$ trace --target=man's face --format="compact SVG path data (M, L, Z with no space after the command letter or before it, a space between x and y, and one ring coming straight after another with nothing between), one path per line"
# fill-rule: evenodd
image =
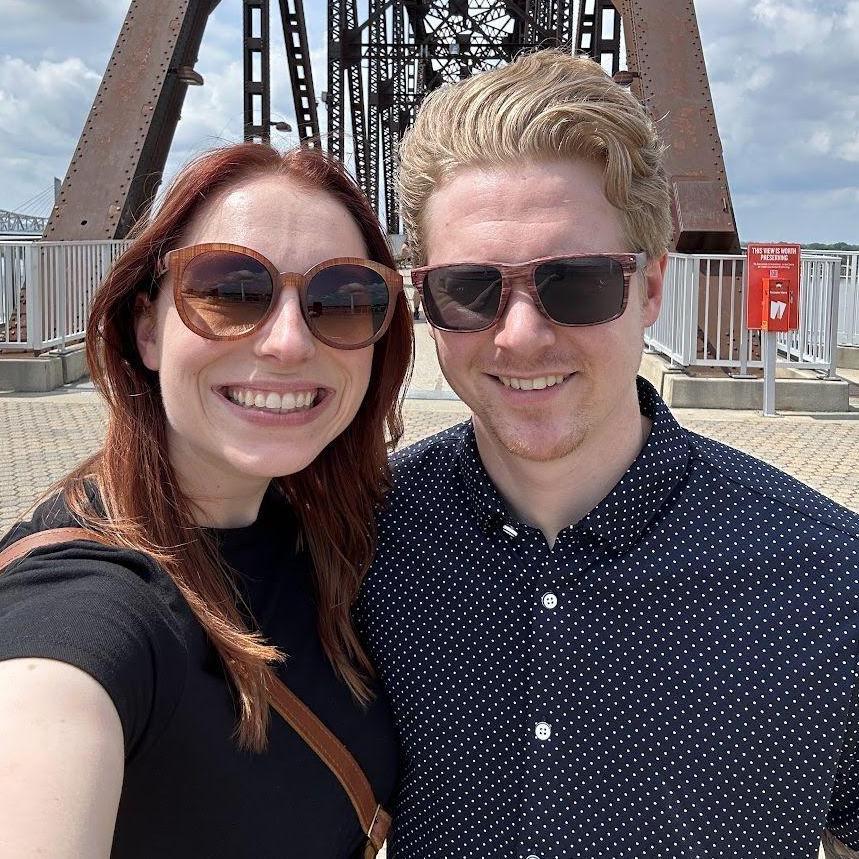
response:
M617 320L589 327L561 327L542 316L523 287L516 287L496 327L476 334L432 330L442 371L457 394L472 409L479 442L530 461L549 461L564 457L601 432L616 435L619 422L639 419L635 377L640 362L644 331L657 318L665 258L632 277L626 311ZM622 253L640 250L625 246L618 211L604 197L602 167L584 160L559 162L517 163L502 167L465 169L433 193L425 212L427 265L467 262L521 263L538 258L583 253ZM532 390L516 389L516 385L549 382L562 376L562 382Z

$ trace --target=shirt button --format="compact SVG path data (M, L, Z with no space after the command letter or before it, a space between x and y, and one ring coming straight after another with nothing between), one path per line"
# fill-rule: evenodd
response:
M528 859L539 859L541 858L534 854L530 854L525 858Z
M545 741L551 737L551 727L548 723L540 722L535 726L535 735L538 740Z
M558 598L554 593L548 592L542 596L542 605L547 609L555 609L558 604Z

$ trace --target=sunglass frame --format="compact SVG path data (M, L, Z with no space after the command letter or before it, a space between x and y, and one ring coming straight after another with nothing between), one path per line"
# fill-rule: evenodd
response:
M564 327L585 327L607 323L622 316L628 303L629 287L632 275L645 268L648 262L647 252L631 253L609 253L567 254L540 258L516 265L494 262L471 261L421 267L411 270L412 283L423 301L424 285L427 276L430 272L460 265L484 266L498 269L501 275L502 285L498 308L493 320L478 328L452 328L437 324L427 313L427 318L434 328L451 333L476 333L488 330L497 324L503 315L515 283L523 283L532 301L542 316L554 324ZM623 275L623 294L620 312L598 322L578 323L565 323L555 320L545 308L536 288L535 273L539 265L573 259L609 259L620 263ZM425 313L428 307L424 301Z
M329 259L321 262L303 274L292 272L278 272L274 264L263 255L248 247L227 243L201 243L170 250L162 257L158 273L159 278L169 271L172 278L174 303L182 321L192 332L206 339L216 341L235 341L251 336L263 327L274 311L283 287L295 286L299 294L302 317L312 335L321 342L333 348L348 350L364 348L377 342L387 332L393 317L399 297L403 290L403 279L399 272L373 260L355 257L342 257ZM272 296L268 307L262 317L246 332L235 335L213 335L196 327L187 314L182 297L181 285L183 276L189 263L200 255L216 252L238 253L247 256L264 266L272 280ZM379 329L370 338L356 344L346 344L328 338L318 332L311 323L307 301L307 288L313 277L322 271L336 265L359 265L374 271L382 277L389 291L389 301L385 317Z

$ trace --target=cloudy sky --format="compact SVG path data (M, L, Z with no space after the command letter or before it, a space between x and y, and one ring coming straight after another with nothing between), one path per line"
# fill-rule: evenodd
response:
M859 0L695 0L741 238L745 240L859 242ZM0 0L0 208L46 214L54 175L63 178L129 4L124 0ZM242 132L241 2L222 0L209 22L197 68L207 81L203 88L190 88L168 164L168 175L192 153L221 142L240 140ZM305 0L317 91L325 89L325 0ZM272 116L290 121L293 115L282 43L272 45L273 71ZM296 143L294 135L273 132L276 144ZM272 3L272 33L278 32L277 3Z

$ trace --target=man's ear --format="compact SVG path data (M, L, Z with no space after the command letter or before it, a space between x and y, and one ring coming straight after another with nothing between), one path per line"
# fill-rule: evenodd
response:
M643 320L646 328L654 324L660 313L663 291L663 283L668 261L668 254L664 253L662 257L649 260L647 265L642 274L645 280L645 290L643 296Z
M137 295L135 302L135 335L137 349L143 363L148 369L157 372L160 368L160 354L158 346L157 308L154 301L141 293Z

